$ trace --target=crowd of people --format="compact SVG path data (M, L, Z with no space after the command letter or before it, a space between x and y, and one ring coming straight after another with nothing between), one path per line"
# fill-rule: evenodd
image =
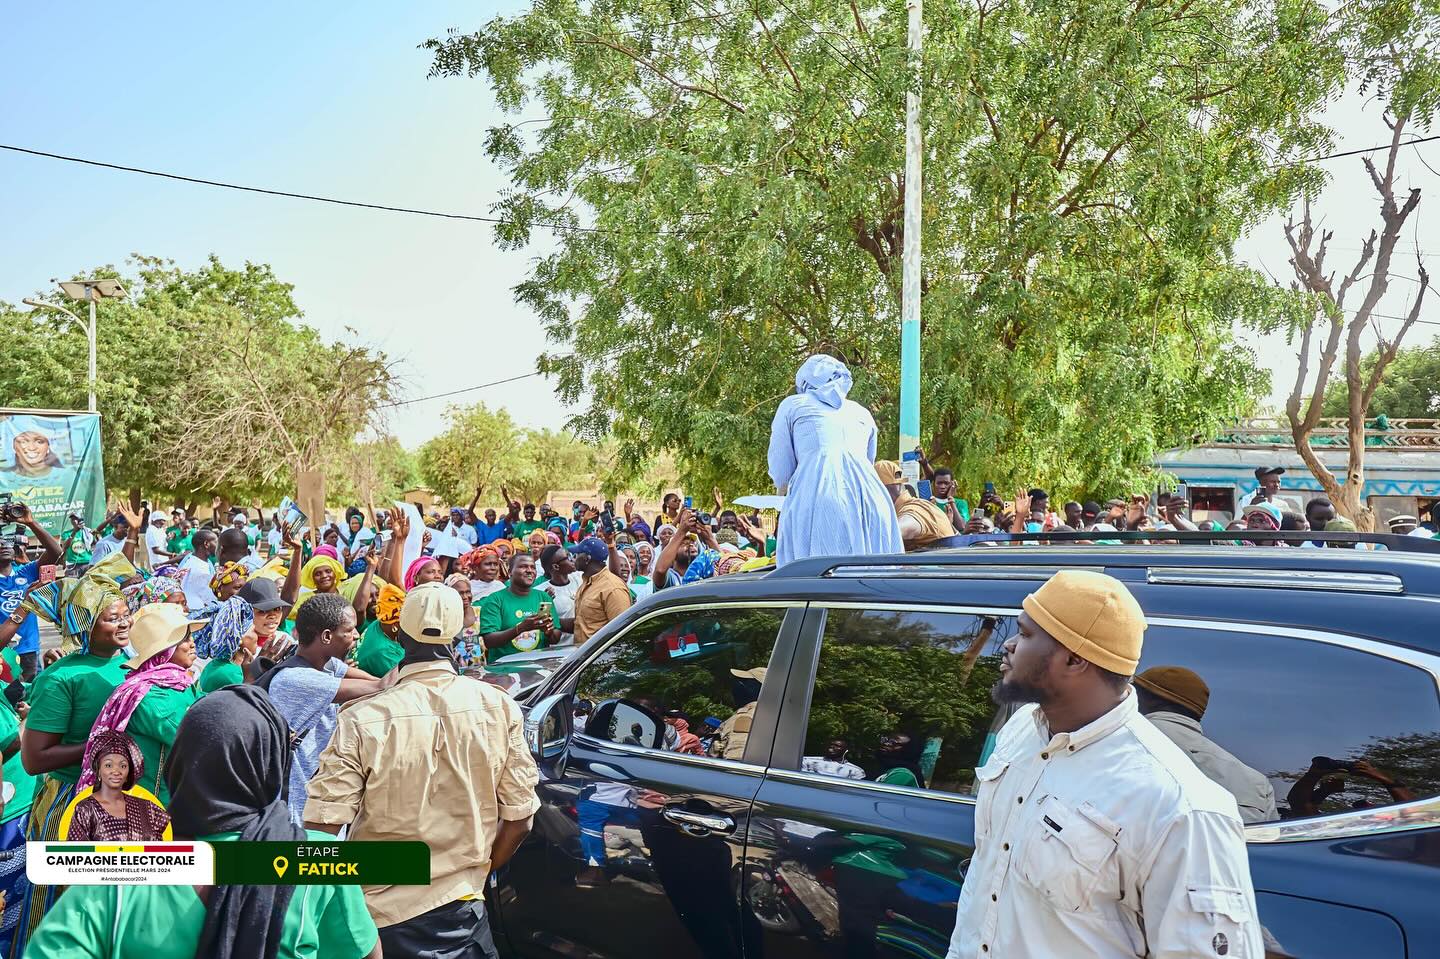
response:
M128 941L118 955L307 955L324 938L327 955L365 955L382 942L394 956L488 940L481 898L486 872L517 846L533 808L535 775L501 659L582 643L654 590L772 564L776 543L756 516L725 509L718 490L713 514L672 493L650 518L625 505L574 503L569 516L509 498L503 511L459 507L430 517L413 537L420 516L398 509L369 517L352 506L341 521L300 529L242 508L202 523L177 510L117 508L96 531L74 515L63 538L51 535L18 505L18 533L0 538L0 680L6 688L0 723L8 798L0 831L0 951L9 956L111 955L98 934L141 913L175 915L173 935ZM26 840L152 841L171 836L218 841L316 836L343 831L351 839L422 839L432 847L432 885L421 892L362 895L353 886L317 891L206 889L193 902L147 886L114 903L86 887L63 890L29 885L24 869ZM438 763L428 744L440 735L473 761ZM251 920L269 926L258 952L239 930ZM40 623L49 623L60 644L41 655ZM446 798L471 804L473 816L456 815ZM453 835L437 842L436 823L454 822Z
M1073 531L1098 544L1122 531L1167 532L1200 529L1180 495L1053 503L1045 489L1027 489L1003 500L989 484L972 504L958 493L952 472L916 452L924 483L912 483L897 462L875 459L875 425L867 410L847 399L850 372L830 357L808 361L776 417L770 452L771 476L787 495L778 522L727 507L717 488L711 512L672 492L653 516L642 515L633 502L572 503L568 515L504 495L505 507L475 512L481 498L428 517L401 509L371 515L351 506L340 521L301 528L281 516L238 509L200 524L180 510L118 508L93 532L77 514L59 539L12 503L20 532L0 538L0 736L6 797L0 817L0 949L10 956L342 956L494 953L481 904L487 874L514 853L537 807L535 771L506 666L548 649L581 644L656 591L821 555L883 553L936 546L1004 543L1013 535ZM24 868L26 840L288 840L337 834L353 839L424 840L432 850L432 882L426 887L137 887L124 892L30 886ZM1226 530L1352 529L1323 497L1310 500L1301 516L1284 508L1277 467L1261 467L1256 491ZM1127 615L1104 640L1124 647L1100 664L1129 682L1143 625L1115 593ZM744 731L722 725L713 730L673 729L678 747L732 757ZM1073 656L1067 668L1087 709L1113 709L1122 690L1103 673L1076 674ZM1030 615L1064 645L1076 610L1026 602ZM1062 606L1118 587L1088 581L1048 593ZM1435 535L1435 510L1426 525L1409 516L1391 520L1392 532ZM41 654L41 622L58 634L59 646ZM1031 668L1019 644L1011 686ZM815 762L845 765L843 745Z

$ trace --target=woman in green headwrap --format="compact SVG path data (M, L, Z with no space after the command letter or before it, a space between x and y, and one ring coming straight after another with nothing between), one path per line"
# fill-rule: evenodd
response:
M75 795L82 768L85 746L97 716L115 688L126 678L121 668L125 658L121 653L129 639L130 613L121 585L138 573L122 554L114 553L99 561L83 577L61 579L32 590L21 605L58 628L67 644L72 642L77 648L41 671L29 693L30 710L20 739L23 767L34 775L44 774L34 798L26 836L29 841L57 840L61 816ZM19 957L28 938L59 892L53 887L32 886L26 896L9 954Z

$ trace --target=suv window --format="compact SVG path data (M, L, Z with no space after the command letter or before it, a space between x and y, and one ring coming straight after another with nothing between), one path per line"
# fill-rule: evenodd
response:
M753 712L786 608L722 607L665 614L641 622L623 634L579 673L576 692L578 707L592 710L584 731L590 737L633 745L656 746L674 751L741 759Z
M1159 666L1182 666L1200 677L1210 691L1200 722L1204 736L1270 780L1280 818L1298 818L1408 801L1440 794L1440 699L1434 678L1423 669L1360 650L1285 636L1153 625L1146 633L1140 672Z
M834 609L827 610L807 728L802 771L971 795L974 767L978 765L996 708L988 694L997 679L1001 645L1015 632L1014 618L982 616L967 613Z

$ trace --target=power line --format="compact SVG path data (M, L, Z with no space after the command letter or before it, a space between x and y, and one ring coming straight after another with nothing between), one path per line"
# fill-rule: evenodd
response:
M0 143L0 149L26 155L199 185L370 210L500 225L537 227L560 231L595 234L614 234L627 232L619 229L576 226L540 221L528 224L502 218L398 206L294 192L227 182L73 156ZM1391 146L1387 144L1270 164L1271 169L1387 150ZM711 232L703 230L655 230L646 232L651 235L674 236L693 235ZM1405 141L1399 146L1410 146L1440 140L1439 134Z
M201 185L350 207L422 216L514 226L519 225L516 221L500 218L396 206L299 193L219 181L59 154L0 143L0 149L33 156ZM561 231L604 234L626 232L613 229L573 226L548 222L535 222L527 225ZM702 231L651 231L660 235L680 235Z
M1294 166L1333 159L1372 153L1390 149L1392 144L1385 144L1370 147L1338 152L1312 157L1275 163L1270 165L1271 169L1289 166ZM1410 146L1440 140L1440 134L1416 138L1399 143L1399 146Z
M383 404L380 404L380 408L389 408L403 406L434 399L448 397L476 391L495 386L502 385L542 375L538 372L531 372L466 388Z

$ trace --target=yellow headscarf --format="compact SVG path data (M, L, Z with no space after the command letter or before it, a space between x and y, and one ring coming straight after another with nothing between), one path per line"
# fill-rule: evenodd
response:
M386 584L381 587L376 604L376 611L379 622L384 625L394 625L398 623L406 592L395 585Z
M311 558L302 568L300 579L302 587L312 590L316 589L314 578L314 573L317 569L327 567L333 570L337 585L346 579L346 573L343 565L329 556L318 555Z

